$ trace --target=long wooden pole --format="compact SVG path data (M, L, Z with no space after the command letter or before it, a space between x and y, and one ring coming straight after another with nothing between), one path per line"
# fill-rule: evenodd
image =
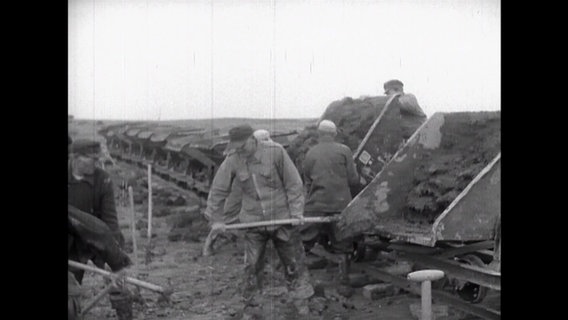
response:
M130 277L125 277L126 282L149 290L161 293L166 293L166 291L163 287L137 279ZM68 260L68 265L76 268L97 273L108 278L112 277L112 273L108 271L95 267L77 262L76 261Z
M112 285L109 285L103 290L94 298L87 304L81 312L81 315L85 316L87 312L91 309L108 293L109 293L112 288Z
M237 223L233 224L225 225L225 230L234 230L250 228L257 227L263 227L270 226L291 224L300 222L300 219L281 219L279 220L259 221L255 222ZM212 251L212 246L214 241L219 234L223 231L219 229L211 229L211 230L205 240L202 250L202 255L207 256L211 255ZM304 217L304 223L328 223L333 222L338 220L338 215L334 216L318 217Z
M136 237L136 233L135 222L136 224L133 196L133 188L130 186L128 186L129 205L130 211L131 221L130 225L131 229L131 234L133 246L134 264L136 271L139 271L138 266L138 254Z
M359 144L356 150L353 154L353 160L357 159L365 146L365 145L372 135L374 130L377 126L386 112L391 103L394 99L396 97L401 95L400 92L389 97L382 110L378 117L375 120L368 131L363 139Z
M149 163L148 166L148 229L147 234L148 238L148 242L149 244L151 240L152 230L152 183L151 179L152 173L151 165Z
M225 228L226 230L237 229L242 229L256 227L268 226L283 225L297 223L301 220L293 218L291 219L287 219L273 220L252 222L238 223L226 225ZM337 221L339 217L331 216L325 217L304 217L304 223L327 223Z

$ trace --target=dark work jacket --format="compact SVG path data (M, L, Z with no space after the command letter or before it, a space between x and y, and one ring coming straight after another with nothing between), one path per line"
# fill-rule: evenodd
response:
M69 257L73 260L83 262L87 259L97 257L92 261L103 268L105 261L113 271L119 270L131 264L131 260L126 253L122 251L109 228L103 221L92 215L82 211L68 204L68 232L73 250L70 250Z
M398 101L400 106L401 122L401 128L404 139L409 139L412 134L427 120L427 116L420 107L416 98L413 94L408 93L404 93L398 97Z
M96 168L93 176L88 176L79 181L72 175L71 164L69 161L68 170L68 204L82 211L90 214L102 220L110 229L114 237L122 248L124 244L124 238L120 230L118 223L117 213L115 205L113 185L108 173L99 168ZM71 236L69 239L70 255L76 258L85 248L76 244L78 243L73 244Z
M307 191L307 198L305 206L305 212L341 212L352 199L349 185L356 185L359 181L359 177L356 170L351 150L346 146L340 143L334 142L332 137L325 136L319 138L319 143L310 149L306 155L303 163L304 175L304 180Z

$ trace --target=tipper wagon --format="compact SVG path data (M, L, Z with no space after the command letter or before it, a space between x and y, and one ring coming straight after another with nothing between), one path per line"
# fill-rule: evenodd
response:
M480 304L488 291L500 293L500 228L501 206L500 197L501 179L500 112L461 112L457 113L437 113L428 119L398 151L366 187L351 202L342 213L338 223L343 238L364 234L366 246L377 249L395 260L409 261L414 268L431 268L443 270L447 277L442 289L449 289L458 295L459 299L443 290L434 291L433 297L447 302L466 311L488 319L500 319L500 311ZM413 284L371 266L363 268L363 264L355 268L361 268L383 280L410 290Z

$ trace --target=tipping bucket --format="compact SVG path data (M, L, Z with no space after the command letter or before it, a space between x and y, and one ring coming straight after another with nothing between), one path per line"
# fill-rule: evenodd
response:
M348 237L367 232L413 243L433 246L437 240L455 240L464 241L490 239L493 234L495 220L500 213L500 111L485 112L436 113L424 123L374 178L372 182L358 195L350 203L342 213L339 223L340 237Z

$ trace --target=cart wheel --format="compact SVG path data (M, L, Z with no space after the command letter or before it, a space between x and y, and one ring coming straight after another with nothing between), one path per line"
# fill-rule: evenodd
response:
M455 287L455 290L459 297L464 300L471 303L480 303L484 299L488 292L488 288L471 282L458 280ZM484 263L478 256L470 254L459 258L460 261L475 266L483 267L486 265Z
M353 252L352 250L353 260L356 262L369 261L373 261L377 259L378 254L378 250L366 244L364 237L353 242Z

